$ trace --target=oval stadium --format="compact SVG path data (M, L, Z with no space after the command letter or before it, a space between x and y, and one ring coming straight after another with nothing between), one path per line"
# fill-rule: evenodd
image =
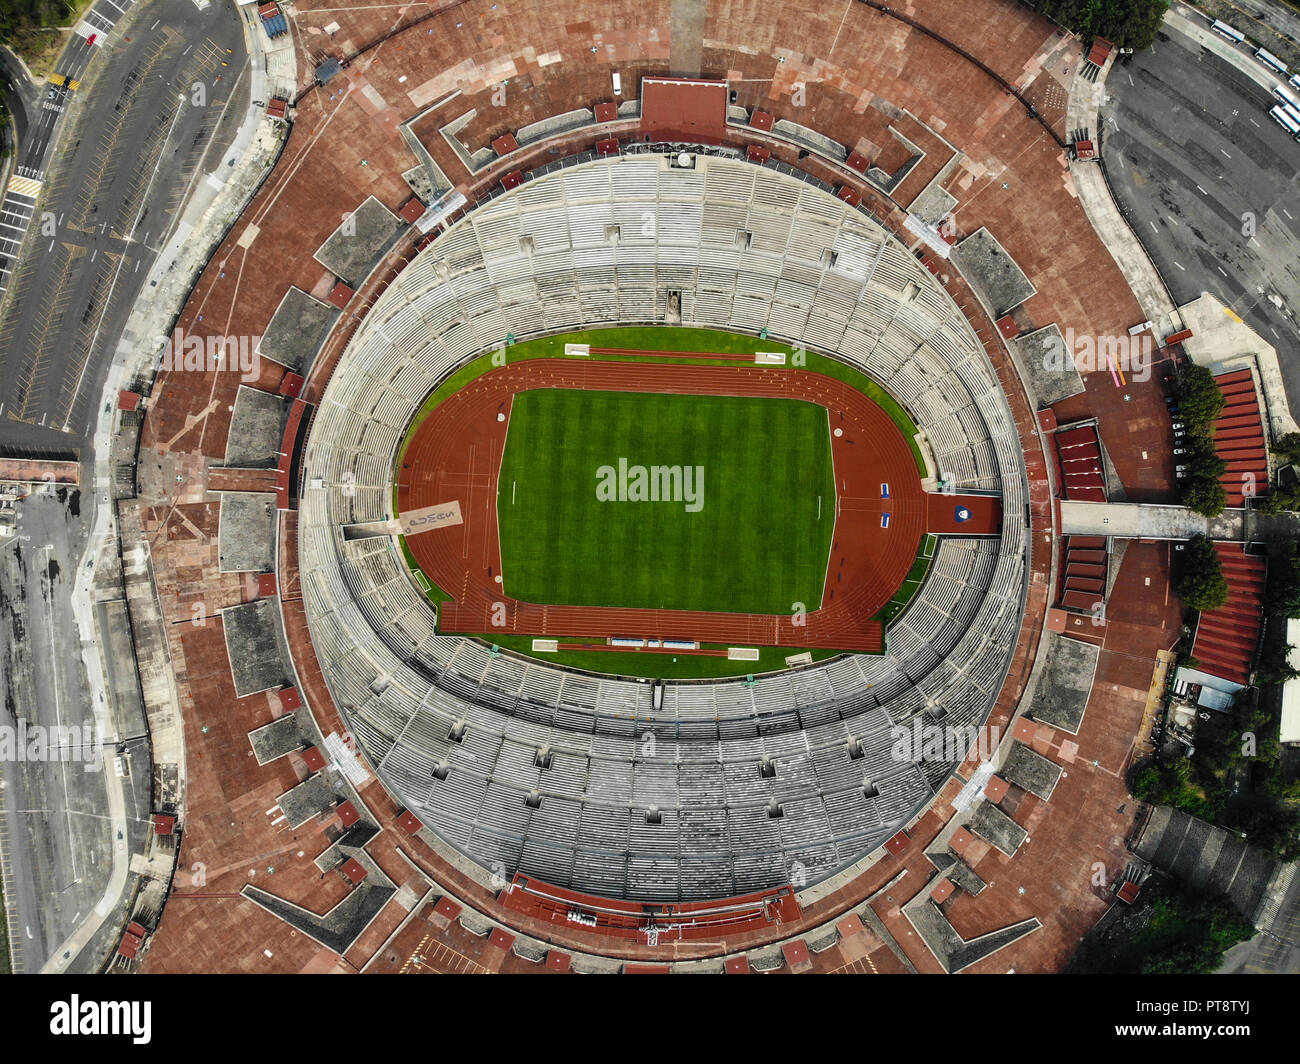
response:
M27 109L21 77L0 269L8 419L0 428L0 611L11 614L0 818L10 965L15 971L187 973L1024 973L1290 970L1300 722L1288 627L1300 609L1292 390L1300 385L1286 191L1300 166L1284 96L1300 47L1267 3L1241 32L1183 5L915 1L911 4L478 0L412 6L100 0L43 76L46 109ZM89 751L83 774L34 749Z

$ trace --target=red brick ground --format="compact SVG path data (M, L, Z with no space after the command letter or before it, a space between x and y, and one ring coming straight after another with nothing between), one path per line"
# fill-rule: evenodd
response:
M626 93L642 74L668 72L670 0L499 2L461 4L367 52L328 88L306 93L282 160L196 286L178 324L192 334L261 334L289 283L323 295L334 279L310 256L346 213L371 193L396 211L410 194L399 174L415 164L395 127L429 104L460 95L416 128L426 146L462 191L473 198L506 173L632 130L622 122L521 150L475 178L466 173L436 131L440 123L475 106L480 115L461 136L474 148L535 119L610 99L610 71L621 71ZM1039 289L1022 310L1025 328L1053 322L1084 334L1119 334L1140 317L1138 306L1076 202L1065 162L1052 137L988 76L929 38L860 4L836 9L721 0L708 6L702 74L733 79L739 102L826 132L888 167L900 160L898 133L927 151L925 160L888 201L848 172L808 159L809 173L858 188L869 206L896 231L923 185L958 153L942 182L959 200L954 220L964 234L987 224ZM208 616L250 595L241 577L216 575L216 503L206 466L223 455L237 380L234 372L195 379L166 374L154 389L142 443L142 520L149 533L184 717L187 796L184 841L176 887L145 960L145 970L355 971L405 917L393 904L343 961L237 896L247 881L322 912L347 888L310 862L327 845L322 822L293 831L266 815L274 800L306 771L296 757L257 767L245 733L281 711L274 694L235 699L218 621L188 624L197 602ZM957 930L969 937L1035 914L1045 927L980 965L988 971L1056 969L1105 904L1090 875L1096 862L1114 876L1133 809L1122 783L1154 649L1169 640L1171 613L1143 581L1163 588L1168 568L1157 547L1132 546L1113 594L1097 684L1079 736L1045 735L1036 745L1067 769L1050 803L1022 799L1013 814L1032 834L1014 861L987 850L969 855L991 886L977 899L959 893L944 905ZM1064 133L1064 87L1079 58L1078 45L1009 0L916 0L907 12L977 56L1032 97L1057 133ZM1034 545L1029 605L1007 682L990 723L1006 725L1030 675L1049 593L1052 498L1034 419L998 333L960 278L934 266L976 329L1006 386L1026 451ZM909 831L913 843L805 907L797 936L832 921L900 876L871 906L917 970L939 969L899 911L935 874L922 850L947 823L960 782L954 779ZM1170 489L1153 387L1135 388L1127 400L1096 373L1062 413L1094 415L1131 498ZM439 929L421 908L372 965L387 970L541 970L454 923ZM316 6L307 0L291 14L303 72L326 50L346 55L397 24L391 5ZM510 923L492 895L412 838L386 829L369 850L395 882L418 881ZM298 582L295 515L284 516L280 573L284 612L305 699L326 732L342 728L310 647ZM813 970L896 971L904 967L874 930L851 928L847 938L810 958ZM314 402L355 324L411 253L408 243L354 296L304 392ZM609 946L581 929L556 930L513 924L572 953ZM797 151L756 131L728 138L769 148L774 158L797 164ZM398 810L374 781L361 794L386 827ZM626 959L663 961L663 949L619 946ZM768 930L725 944L728 950L753 949L774 937ZM284 373L269 365L258 385L275 392ZM504 79L506 107L492 107L492 94ZM721 943L670 956L717 954ZM336 21L336 34L311 33Z

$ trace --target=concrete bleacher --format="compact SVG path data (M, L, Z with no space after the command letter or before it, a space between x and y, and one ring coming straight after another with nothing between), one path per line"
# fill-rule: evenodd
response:
M284 429L288 416L289 400L265 391L242 384L237 392L228 435L224 463L227 467L246 468L274 468L279 461Z
M220 497L218 520L218 563L220 572L269 572L274 568L275 532L277 517L276 497L273 493L223 492Z
M265 328L258 347L258 353L279 363L296 373L306 375L320 347L339 314L338 308L316 299L306 292L291 285L287 290L275 312Z
M275 599L263 598L219 611L236 697L242 697L287 685L291 679L290 658L280 615Z
M403 222L374 196L370 196L345 217L339 226L316 251L314 258L349 286L355 288L403 229Z
M1022 522L1008 520L998 540L940 540L929 580L890 627L888 654L849 657L755 682L666 683L658 710L651 684L584 675L493 653L474 640L437 635L434 609L413 586L391 537L344 538L340 525L388 519L395 448L409 420L436 384L467 359L502 343L563 329L665 320L669 291L680 291L682 324L733 328L818 347L869 373L908 406L958 486L1002 492L1006 512L1022 510L1026 496L1018 440L991 366L960 311L933 277L872 218L811 181L736 160L701 156L690 171L648 154L555 166L473 210L441 235L397 277L360 325L319 406L306 451L304 480L299 529L302 588L314 643L331 691L368 758L394 795L443 840L485 867L518 871L591 893L650 899L730 896L803 877L814 884L877 848L931 800L954 766L894 761L890 727L928 708L945 707L945 724L978 724L986 717L1006 674L1024 607L1028 539Z

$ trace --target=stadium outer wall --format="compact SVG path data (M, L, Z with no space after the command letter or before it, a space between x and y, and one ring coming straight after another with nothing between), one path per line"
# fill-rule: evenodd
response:
M1018 601L1022 599L1023 590L1021 593L1017 594ZM455 367L450 365L452 364L448 364L448 372L450 372L450 368L451 369ZM472 356L473 354L477 354L477 352L468 352L469 356ZM458 364L464 359L458 359L457 361L456 359L456 364ZM1023 643L1023 639L1022 638L1021 643ZM583 323L586 324L592 324L590 323ZM702 323L700 324L704 324L706 323ZM1014 382L1014 378L1013 376L1013 380ZM996 714L997 710L995 710ZM613 324L615 323L610 323Z
M989 320L979 312L976 301L958 276L950 276L944 281L957 296L959 301L977 323L977 328L990 351L996 348L995 355L1004 361L1006 360L1005 350L1000 348L996 336L991 330ZM867 202L873 202L878 213L891 219L891 224L901 227L902 216L892 204L880 197L875 197L873 192L868 186L862 185L861 190ZM323 723L332 724L336 722L335 716L318 701L321 694L317 679L306 673L306 682L312 688L313 702ZM366 304L389 278L372 278L373 283L364 286L355 305ZM355 325L353 314L349 314L333 340L327 346L327 351L333 348L337 354L338 337ZM1017 677L1024 678L1021 669L1022 659L1018 659L1018 663L1013 665L1010 683L1015 684ZM301 632L300 617L289 616L289 623L296 631ZM1036 484L1041 480L1045 481L1045 472L1039 470L1036 478L1031 472L1031 482ZM1032 434L1033 428L1031 418L1023 428L1022 434ZM292 549L286 553L286 562L292 569ZM1034 500L1034 505L1041 508L1044 504L1043 497ZM544 158L545 145L540 145L535 150ZM815 170L818 164L816 159L809 161L809 166ZM285 606L287 614L292 614L293 610L292 603ZM1039 556L1040 561L1044 561L1048 552L1044 551ZM292 521L289 521L289 536L293 534ZM1000 374L1005 368L1011 371L998 362ZM806 895L815 894L817 890L809 890ZM1012 392L1019 391L1013 383ZM1050 516L1050 501L1046 505ZM1031 606L1035 597L1031 594ZM484 905L489 904L489 899L484 901ZM889 861L891 858L885 856L884 860ZM1021 420L1017 416L1017 424ZM1035 570L1040 567L1036 563Z

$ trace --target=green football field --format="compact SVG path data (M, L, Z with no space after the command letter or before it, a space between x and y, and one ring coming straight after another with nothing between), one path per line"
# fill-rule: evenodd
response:
M782 399L537 389L514 396L496 499L505 593L518 600L544 604L788 614L798 601L812 611L820 606L834 522L834 482L827 412L815 403Z

